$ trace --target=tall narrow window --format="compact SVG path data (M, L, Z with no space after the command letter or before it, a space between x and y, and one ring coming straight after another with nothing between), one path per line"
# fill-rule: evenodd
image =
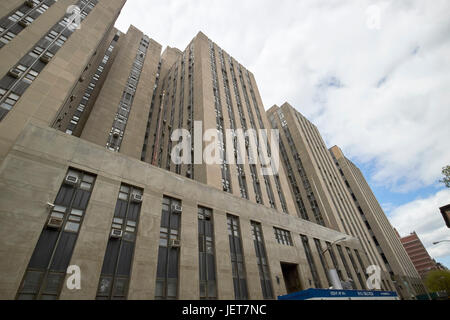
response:
M348 265L346 259L345 259L343 251L341 246L340 245L336 245L337 248L342 261L347 274L348 280L350 280L352 282L352 286L354 285L354 281Z
M323 251L320 240L318 239L314 239L314 240L319 256L322 266L327 278L328 283L331 288L332 284L332 283L328 273L328 269L326 261L324 256Z
M128 288L131 270L141 206L143 191L141 189L122 184L119 192L111 228L110 235L105 255L96 298L98 300L105 300L109 299L120 300L126 299L128 292Z
M246 272L244 262L244 257L242 249L241 236L239 222L239 218L231 215L227 215L228 230L229 238L232 269L235 298L237 300L244 300L248 299L247 287L246 278Z
M335 269L336 269L337 272L340 280L342 281L344 279L343 276L342 271L340 270L338 262L334 251L330 242L326 242L326 243L328 250L329 253Z
M199 268L200 290L200 297L202 300L211 299L217 299L216 277L215 262L215 252L213 236L213 229L212 210L206 208L198 207L198 221L199 243Z
M360 255L358 250L356 249L354 249L354 251L360 266L362 268L362 272L365 276L365 278L367 278L366 269Z
M58 299L77 239L94 184L96 176L73 169L69 169L67 174L57 196L52 209L32 255L23 279L17 294L17 299L31 299L54 300Z
M319 277L315 263L312 254L307 236L303 235L301 235L301 237L303 245L307 259L311 272L313 278L314 284L316 288L321 288L321 285Z
M357 275L358 280L362 288L365 289L364 281L362 277L361 273L357 264L356 261L355 261L351 251L350 248L346 247L346 250L349 257L352 265Z
M164 196L162 206L162 213L160 229L160 235L157 270L157 276L155 290L155 299L177 299L178 295L178 277L180 244L180 238L181 216L182 209L180 200L179 200Z
M274 297L269 266L268 264L267 257L261 225L262 224L255 222L251 222L252 230L252 234L256 253L258 268L260 276L261 286L264 299L273 299Z

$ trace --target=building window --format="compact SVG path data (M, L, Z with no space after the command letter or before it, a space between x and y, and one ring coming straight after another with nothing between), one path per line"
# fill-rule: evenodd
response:
M32 23L39 15L43 13L52 5L57 1L55 0L46 0L47 5L42 1L32 0L28 2L34 6L27 5L26 3L22 5L19 9L11 13L7 17L0 19L2 20L0 28L0 49L24 29ZM8 37L4 36L9 33ZM13 31L14 33L10 32Z
M289 246L294 246L292 240L291 235L289 231L277 228L274 228L275 237L278 243L281 244Z
M231 182L230 170L227 160L226 162L223 156L227 154L226 145L223 140L225 136L224 127L224 120L221 99L219 88L219 80L217 72L217 67L215 50L215 46L213 42L209 39L209 45L210 61L212 76L212 84L215 103L216 119L216 127L218 136L218 140L222 165L221 164L222 178L222 189L227 192L232 193Z
M252 231L252 235L256 253L258 267L260 278L262 291L264 299L273 299L274 297L271 279L271 275L268 262L267 257L262 230L261 224L256 222L251 222Z
M216 273L215 266L215 258L214 235L212 214L212 210L207 208L199 207L198 210L198 221L199 243L199 268L200 290L200 299L204 300L209 299L217 299Z
M158 258L157 271L157 276L155 290L155 299L177 299L178 295L178 277L180 246L181 210L182 212L181 201L176 199L164 196L162 206L162 213L160 229L160 234Z
M314 284L316 288L321 288L321 285L319 277L315 263L312 254L309 244L308 237L304 235L300 235L303 245L305 252L306 257L308 262L313 279Z
M328 283L331 288L332 284L330 277L328 273L328 269L326 261L324 256L323 251L320 240L318 239L314 239L315 245L318 252L322 267L326 275Z
M346 259L345 258L342 248L340 245L336 245L337 249L347 274L348 280L352 283L352 287L354 287L354 280L352 276L351 272Z
M147 50L143 51L140 49L138 49L132 68L131 72L127 81L127 84L123 92L121 101L120 102L116 114L115 120L120 113L123 105L125 104L129 106L128 111L130 110L132 105L134 101L135 91L141 75L143 65L140 61L145 59ZM126 115L122 115L123 120L121 125L114 121L108 138L106 144L106 146L109 150L118 152L121 146L129 114L127 113ZM102 62L104 64L106 64L109 58L109 52L107 52ZM140 45L142 45L145 39L142 37Z
M114 300L123 300L127 297L137 232L142 200L143 190L123 183L120 188L110 232L110 236L104 258L96 299L101 300L113 299Z
M337 272L340 280L344 280L342 272L340 269L335 253L330 242L326 242L326 243L328 250L329 253L335 269Z
M20 300L31 300L35 299L44 300L55 300L59 297L80 229L95 181L95 176L84 172L73 169L69 169L67 174L55 200L54 205L51 211L35 248L18 291L16 298Z
M362 271L366 278L367 278L366 269L360 255L358 250L356 249L354 249L354 251L360 266L362 269Z
M242 249L241 236L239 222L239 218L231 215L227 215L227 219L229 239L232 268L233 281L235 296L235 300L244 300L248 299L248 294L246 278L246 272L244 262L244 255Z
M365 290L365 284L358 266L354 258L350 249L351 248L346 247L346 250L352 265L354 270L357 275L358 280L363 290L364 288Z
M60 23L68 18L64 17L59 22L55 24L43 38L39 40L40 46L35 45L31 51L19 61L26 61L27 69L33 69L33 72L28 73L18 70L19 64L12 68L9 73L0 79L0 88L6 91L10 95L14 95L17 99L14 101L6 101L10 97L3 95L0 99L0 121L2 121L6 115L13 107L29 86L30 84L45 67L63 44L67 41L68 37L74 32L74 28L67 26L61 27ZM81 20L85 19L87 15L97 3L98 1L91 0L90 2L86 1L79 1L78 4L81 8ZM15 34L4 29L0 34L0 48L14 38ZM19 24L22 22L29 24L31 21L25 18L20 20ZM51 5L54 3L47 2Z

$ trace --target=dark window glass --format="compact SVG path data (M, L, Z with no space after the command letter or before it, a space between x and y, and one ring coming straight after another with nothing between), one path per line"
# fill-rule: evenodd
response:
M271 277L265 248L263 235L262 231L261 224L255 222L251 222L252 229L252 233L255 249L257 260L263 296L264 299L273 299L274 297L272 286Z
M302 242L304 247L305 253L310 269L313 279L314 284L316 288L321 288L320 278L319 277L315 263L312 254L309 244L308 238L306 236L302 235L301 236Z
M354 283L354 280L351 273L346 259L345 258L342 248L340 245L336 245L337 248L343 264L347 274L348 280ZM353 287L353 284L352 285Z
M248 299L247 291L246 274L245 267L243 261L242 249L241 236L239 222L239 218L231 215L227 215L228 230L231 253L231 259L233 271L233 280L236 300L244 300Z
M157 274L155 290L155 299L177 299L178 295L178 279L180 244L180 221L182 208L181 205L181 201L165 196L163 199L160 232L159 248L158 255Z
M136 236L138 228L142 197L143 197L143 190L123 183L120 188L110 232L110 236L104 258L100 280L98 286L97 295L96 299L101 300L111 299L116 300L121 300L126 299L128 292L128 288L132 267Z
M322 247L319 239L314 239L315 244L318 252L322 267L327 278L328 283L331 288L332 285L331 280L328 273L328 269L326 261L324 256Z
M46 223L34 250L16 297L18 299L57 299L62 288L62 283L71 259L73 252L85 213L85 209L89 200L95 180L95 176L73 169L69 169L63 183L60 188ZM81 200L83 203L82 207L78 206Z
M215 265L215 252L213 234L213 229L212 210L207 208L199 207L198 210L198 217L199 261L200 296L200 299L217 299Z

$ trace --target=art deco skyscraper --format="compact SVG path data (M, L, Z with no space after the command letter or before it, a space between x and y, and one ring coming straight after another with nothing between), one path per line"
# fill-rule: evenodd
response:
M126 0L70 0L20 1L12 0L0 2L0 11L6 15L0 18L0 280L0 299L274 299L280 295L310 288L329 288L332 283L327 273L330 266L336 268L342 280L354 279L353 288L365 289L364 270L373 260L354 207L340 181L338 191L328 191L311 157L305 164L305 170L313 196L303 175L295 179L299 192L287 178L282 162L276 175L264 175L262 164L248 161L264 152L247 140L243 149L236 148L236 142L219 144L231 159L246 159L242 164L175 163L170 155L175 143L170 138L176 129L183 129L192 137L211 128L216 133L225 134L227 129L271 129L253 75L200 31L184 51L169 47L161 53L162 46L132 25L125 34L114 28L114 23ZM209 142L196 143L191 139L187 152L196 160ZM68 285L69 274L80 271L80 288ZM276 153L277 142L269 136L268 153ZM71 19L80 17L81 27Z
M344 155L339 147L335 146L330 149L333 159L358 210L383 261L398 291L404 296L410 296L414 291L418 293L425 294L422 282L411 260L385 214L360 170L348 159Z
M231 153L231 160L244 159L244 164L230 165L226 163L208 165L204 162L200 164L176 165L171 160L171 151L174 145L171 139L173 131L180 128L188 130L194 139L194 121L202 121L200 129L203 133L209 129L217 130L223 137L224 142L227 129L257 130L262 129L270 129L256 83L253 75L231 56L200 32L187 47L184 52L177 52L172 55L175 59L167 74L162 70L160 74L159 84L152 103L149 120L149 132L154 133L147 135L142 159L155 165L207 184L245 199L277 209L287 214L295 213L289 193L283 192L289 188L283 171L276 175L270 176L261 175L261 163L251 164L251 154L258 150L252 150L248 140L244 149L235 148ZM198 159L208 142L203 142L203 148L196 149L192 140L192 159ZM222 149L226 156L229 147L224 143ZM233 148L237 141L233 141Z
M392 268L384 262L386 258L374 237L366 218L360 213L361 209L355 200L355 194L346 186L345 177L339 173L339 169L332 155L328 150L317 128L300 113L287 103L280 107L275 106L268 110L268 115L273 127L280 129L280 148L285 170L290 181L291 191L296 201L299 217L352 235L360 239L370 264L380 266L382 273L382 287L387 290L394 290L394 277L391 277ZM418 290L421 284L416 274L412 273L410 268L407 274L403 267L395 270L400 277L408 276L415 281L416 286L413 290ZM365 270L362 270L357 276L359 282L364 284ZM407 297L411 297L411 291L406 290L402 293ZM382 234L385 243L390 241L387 234ZM399 252L398 258L403 259L407 258ZM383 224L387 223L387 219L384 215ZM371 202L376 201L372 197Z

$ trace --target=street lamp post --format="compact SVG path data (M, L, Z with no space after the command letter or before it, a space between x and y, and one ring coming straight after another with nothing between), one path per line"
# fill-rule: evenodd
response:
M333 268L329 268L328 263L326 258L325 258L325 262L328 274L331 281L334 289L341 290L343 289L342 284L337 273L337 270ZM322 250L321 254L325 257L324 254L331 249L333 245L337 243L348 239L345 237L332 242L326 249ZM331 260L333 260L331 257L331 252L330 255Z
M442 241L433 242L433 245L435 245L445 242L450 242L450 240L440 240Z

